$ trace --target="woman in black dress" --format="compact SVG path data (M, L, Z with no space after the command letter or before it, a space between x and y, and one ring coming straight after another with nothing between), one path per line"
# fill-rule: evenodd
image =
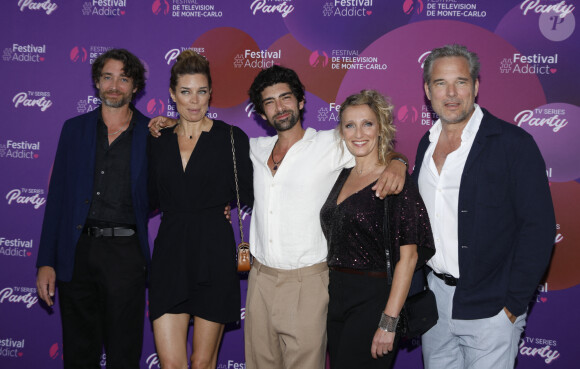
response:
M331 369L388 368L392 365L399 338L395 333L398 317L408 293L414 270L425 263L435 252L427 211L415 185L408 174L401 194L388 197L389 241L393 251L394 274L391 287L387 282L385 240L383 235L384 203L371 189L384 169L386 156L392 151L395 128L392 123L392 105L386 102L381 94L373 90L363 90L358 94L348 97L340 108L340 123L337 130L356 161L354 168L344 169L321 210L322 227L329 246L328 263L330 270L329 293L330 297L327 321L328 345Z
M193 318L193 351L191 358L191 368L216 368L218 350L225 323L240 320L240 291L235 259L235 243L232 227L224 215L224 207L236 198L230 126L222 121L209 119L206 115L212 90L209 62L194 51L188 50L181 53L171 70L170 92L180 116L177 126L162 131L161 137L150 141L150 189L152 203L162 211L162 219L153 251L149 294L150 312L158 355L163 368L188 368L187 335L189 321ZM253 203L252 166L249 157L249 141L247 135L235 126L233 130L237 163L237 171L241 200L247 204Z

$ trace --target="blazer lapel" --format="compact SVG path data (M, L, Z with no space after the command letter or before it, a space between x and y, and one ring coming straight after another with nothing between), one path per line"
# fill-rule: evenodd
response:
M82 181L86 181L85 186L79 186L79 189L88 190L88 194L82 194L82 196L88 196L92 193L94 177L96 154L97 130L97 123L99 112L96 108L91 116L89 116L84 127L84 131L80 136L79 145L80 152L84 162L82 164L79 168L81 172L78 177Z
M486 110L482 109L484 115L481 124L474 140L473 144L466 161L464 169L464 173L475 163L477 158L480 154L485 146L489 136L495 135L501 133L501 128L497 123L497 119Z
M417 155L415 159L415 163L413 171L411 175L417 185L423 160L427 149L430 143L429 138L429 130L421 139L418 145Z
M136 120L135 125L133 131L132 143L131 158L131 188L133 193L138 183L138 178L146 162L147 161L142 158L147 155L146 152L147 138L148 132L146 124L140 124L141 118L139 115ZM134 113L138 113L135 109Z

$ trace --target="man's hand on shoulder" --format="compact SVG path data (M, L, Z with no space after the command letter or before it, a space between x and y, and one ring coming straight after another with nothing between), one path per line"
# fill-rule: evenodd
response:
M49 306L53 306L54 303L52 299L55 294L55 286L56 274L54 268L49 266L41 266L38 270L36 283L39 296Z
M391 153L387 159L390 159L387 166L376 183L371 189L376 192L376 196L383 199L388 195L395 194L399 194L403 188L405 183L407 168L407 160L402 154L396 153ZM401 160L394 158L400 158Z
M156 138L160 136L160 132L162 129L175 126L177 124L177 120L162 116L158 116L151 119L148 124L149 130L151 135Z

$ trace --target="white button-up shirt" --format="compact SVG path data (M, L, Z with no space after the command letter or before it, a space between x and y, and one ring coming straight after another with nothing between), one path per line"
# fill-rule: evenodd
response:
M340 141L334 131L317 131L309 127L302 138L288 150L274 177L267 164L278 136L254 138L250 139L250 155L254 169L254 204L251 221L250 234L250 249L252 254L261 263L267 266L286 270L304 267L327 261L327 244L320 225L320 211L342 168L354 165L354 160L348 151L340 148Z
M460 279L458 256L458 204L460 184L463 170L467 159L483 117L483 112L476 103L474 112L463 130L459 148L447 155L440 174L433 159L433 154L442 130L442 124L439 119L430 130L429 140L430 144L425 153L418 181L419 190L428 211L437 253L429 260L428 265L436 272L449 274Z

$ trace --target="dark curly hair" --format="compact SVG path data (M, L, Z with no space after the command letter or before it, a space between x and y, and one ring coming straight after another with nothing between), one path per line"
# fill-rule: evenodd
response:
M281 66L275 65L271 67L263 70L255 78L248 92L250 99L254 106L254 108L260 115L265 115L263 107L262 93L266 88L279 83L284 83L288 84L293 94L298 101L305 101L305 89L296 72L291 69ZM303 120L304 109L300 110L300 111L300 119Z
M123 63L123 70L126 76L133 80L133 86L137 89L133 96L133 98L145 88L145 68L140 60L132 53L125 49L111 49L97 57L92 66L92 78L94 83L97 84L101 76L102 70L107 60L112 59L117 60Z

